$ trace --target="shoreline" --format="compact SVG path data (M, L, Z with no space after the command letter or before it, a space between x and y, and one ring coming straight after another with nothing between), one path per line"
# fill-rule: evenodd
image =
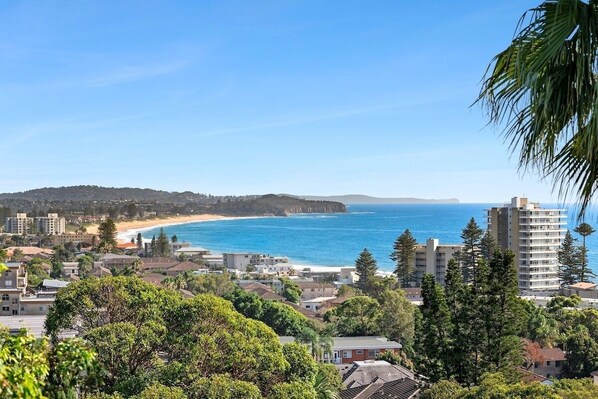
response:
M198 215L184 215L142 220L132 220L115 222L117 233L117 242L122 243L128 243L131 239L136 237L138 233L163 227L205 222L232 220L253 219L274 217L276 216L227 216L212 214L200 214ZM289 258L291 268L299 271L306 268L310 268L314 272L331 271L340 272L340 268L354 267L354 264L341 265L343 264L330 265L307 263L295 263L292 258ZM97 234L98 230L99 224L94 224L86 227L89 234ZM384 276L392 275L392 272L384 270L378 270L378 274ZM150 238L144 237L143 242L149 242Z
M204 222L227 220L232 220L252 218L258 218L256 217L234 217L212 214L202 214L200 215L184 215L161 218L141 220L115 221L117 233L117 239L120 240L127 238L130 240L131 237L139 232L151 230L155 228L170 226ZM89 234L98 234L99 224L93 224L86 227Z

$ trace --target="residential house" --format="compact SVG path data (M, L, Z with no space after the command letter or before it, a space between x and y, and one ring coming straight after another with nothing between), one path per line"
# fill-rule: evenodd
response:
M535 374L548 378L558 378L561 376L564 364L566 360L564 351L559 348L543 348L539 350L539 355L531 371Z
M108 269L112 269L121 270L127 267L132 267L141 259L137 256L122 255L107 253L100 256L99 260L102 261L102 266Z
M355 361L349 364L343 364L339 366L339 371L341 375L344 387L354 387L368 385L377 381L388 382L406 378L416 379L415 373L407 368L398 365L394 365L382 360L367 360L363 361Z
M328 298L336 296L336 289L334 285L330 284L324 284L312 282L307 282L299 280L300 281L295 281L302 291L301 300L303 301L317 298L322 297L328 297Z
M380 353L389 352L399 354L402 348L401 344L395 341L388 340L387 338L379 336L357 336L355 337L334 337L332 345L332 357L325 353L323 357L323 362L337 364L335 365L350 364L356 361L375 360ZM283 344L296 341L293 337L283 336L279 336L279 341Z
M320 309L324 308L327 303L332 300L336 299L336 297L332 296L334 297L319 297L311 299L303 300L300 301L300 306L306 309L308 309L316 312L320 311Z
M343 399L415 399L419 397L420 391L419 383L413 379L407 378L387 382L377 381L371 384L357 387L348 388L339 392L340 398Z
M206 269L205 267L196 263L189 261L182 262L178 262L174 265L166 269L166 276L175 276L179 274L187 271L191 272L195 272L201 269Z

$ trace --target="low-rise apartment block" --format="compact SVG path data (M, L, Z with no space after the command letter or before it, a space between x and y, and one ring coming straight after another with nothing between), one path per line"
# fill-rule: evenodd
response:
M27 283L27 274L24 264L17 262L10 262L6 264L8 269L3 272L0 281L0 316L33 315L44 315L48 313L49 307L53 304L55 295L54 294L46 295L42 294L34 295L26 295Z
M246 253L223 253L223 265L228 269L234 269L242 271L247 271L247 267L250 265L254 266L265 265L273 266L278 264L289 263L289 259L285 257L265 255L264 254Z
M438 284L444 285L447 267L450 259L454 258L456 253L463 250L463 245L456 244L446 245L440 245L439 240L434 238L429 238L424 245L420 244L416 246L414 264L414 285L419 286L425 273L432 274Z

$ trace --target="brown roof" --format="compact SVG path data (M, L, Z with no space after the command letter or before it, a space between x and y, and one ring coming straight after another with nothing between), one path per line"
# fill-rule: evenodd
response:
M155 285L159 287L163 287L165 286L161 283L166 277L167 276L161 274L155 273L152 273L141 276L142 280L151 284Z
M564 361L565 359L565 353L559 348L542 348L544 349L540 349L540 353L544 360L549 361Z
M269 286L258 282L254 282L246 285L243 285L240 287L247 291L253 291L257 289L268 290L273 292L273 289Z
M575 284L573 284L568 286L568 288L573 289L590 290L595 289L597 285L593 283L583 282L579 282Z
M520 369L521 373L521 375L520 380L525 383L542 382L546 381L548 379L547 378L524 369Z
M151 270L168 269L178 264L179 262L171 260L164 262L147 262L143 259L143 264L141 268L143 270Z
M205 269L206 267L199 265L196 263L189 261L185 261L176 264L173 266L168 268L167 270L168 272L177 271L183 272L184 271L192 271L201 269Z

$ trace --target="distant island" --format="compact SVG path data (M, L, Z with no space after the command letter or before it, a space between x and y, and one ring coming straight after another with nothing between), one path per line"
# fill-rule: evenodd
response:
M218 196L189 192L172 192L157 190L125 187L119 188L88 185L43 188L14 193L0 193L0 225L7 216L13 216L17 212L24 212L33 217L42 216L48 213L58 213L62 216L72 216L85 220L87 216L95 217L102 215L116 219L128 219L182 215L212 214L226 216L284 216L296 213L343 213L348 211L343 203L326 200L310 200L297 197L271 194L265 195L233 196Z
M432 203L436 203L440 204L444 203L449 204L459 203L459 200L455 198L443 199L426 199L406 197L400 198L385 198L356 194L352 194L348 195L324 196L311 196L307 195L297 196L300 198L308 200L327 201L331 201L340 202L344 204L411 204Z

